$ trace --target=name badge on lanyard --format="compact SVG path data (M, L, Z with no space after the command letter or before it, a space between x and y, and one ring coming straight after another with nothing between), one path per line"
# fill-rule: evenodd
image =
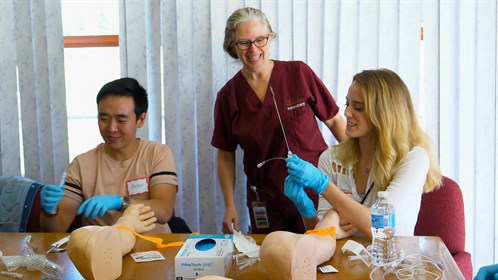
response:
M251 186L251 190L252 190L256 193L257 201L254 201L251 203L254 216L257 228L269 228L270 226L269 220L268 217L266 204L265 202L260 200L257 190L256 186Z

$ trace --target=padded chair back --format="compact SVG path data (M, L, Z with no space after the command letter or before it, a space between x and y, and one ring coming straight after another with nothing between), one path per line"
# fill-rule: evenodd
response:
M5 232L30 232L29 223L30 215L38 210L32 208L33 203L36 199L36 195L42 186L42 185L30 179L19 176L0 176L0 231Z
M461 190L457 183L449 178L443 176L442 185L441 187L431 192L422 194L421 206L414 232L415 236L439 236L443 241L449 250L466 279L472 279L472 270L471 257L469 253L465 251L465 227L464 204Z

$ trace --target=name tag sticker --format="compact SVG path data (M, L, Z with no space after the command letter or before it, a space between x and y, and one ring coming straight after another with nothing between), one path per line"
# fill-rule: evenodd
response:
M157 251L148 251L146 252L142 252L132 253L131 256L135 262L139 263L140 262L149 262L161 260L165 260L164 256L160 253Z
M331 273L338 272L338 270L334 267L331 265L326 265L324 266L319 267L317 268L321 271L319 272L326 273Z
M127 186L127 192L129 196L137 195L138 194L145 193L149 192L148 183L148 182L147 178L138 178L140 179L131 180L126 182Z

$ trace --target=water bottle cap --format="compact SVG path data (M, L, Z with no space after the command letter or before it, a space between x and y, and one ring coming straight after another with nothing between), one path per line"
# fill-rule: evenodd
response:
M385 198L389 197L389 193L386 191L379 191L377 194L378 197L381 198Z

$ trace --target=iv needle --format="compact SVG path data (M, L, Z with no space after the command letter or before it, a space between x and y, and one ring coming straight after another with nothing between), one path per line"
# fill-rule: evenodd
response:
M287 141L286 134L284 128L279 112L278 107L276 101L274 92L271 86L270 85L270 90L272 94L273 99L276 110L279 120L283 134L284 138L288 151L289 154L291 154L291 153L288 142Z

